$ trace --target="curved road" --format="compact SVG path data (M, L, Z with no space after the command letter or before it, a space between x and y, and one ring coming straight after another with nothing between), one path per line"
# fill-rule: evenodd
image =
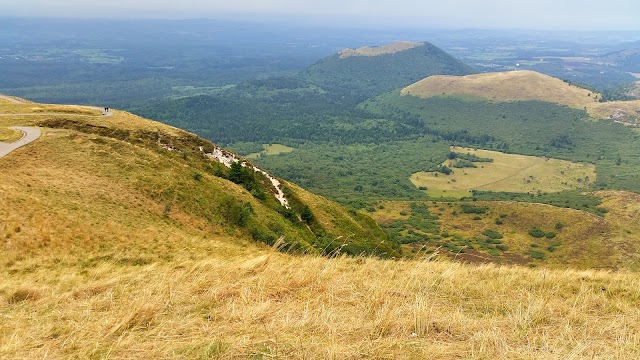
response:
M23 132L23 137L19 140L15 142L9 143L0 142L0 158L4 157L13 151L34 141L40 137L41 133L40 129L32 127L27 127L15 126L9 128L12 129L19 130Z
M23 131L23 137L18 141L11 143L0 142L0 159L13 151L34 141L40 137L41 133L40 129L33 127L14 126L9 128L12 129ZM18 113L10 114L0 114L0 116L4 116L49 115L65 115L67 116L72 115L81 116L100 117L111 116L114 114L110 111L97 116L78 114L68 114L46 113L26 113L22 114ZM14 104L25 104L25 102L12 97L0 94L0 99L8 101ZM88 107L98 110L104 110L98 107Z

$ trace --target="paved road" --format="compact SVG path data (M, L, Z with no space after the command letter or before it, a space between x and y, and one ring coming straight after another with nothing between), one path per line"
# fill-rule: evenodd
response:
M15 126L9 128L13 129L23 131L23 137L19 140L12 143L8 143L0 142L0 158L4 157L13 151L34 141L40 137L41 133L40 129L32 127L27 127Z

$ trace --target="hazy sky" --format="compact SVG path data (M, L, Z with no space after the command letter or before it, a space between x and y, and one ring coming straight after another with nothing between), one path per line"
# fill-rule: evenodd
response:
M93 17L120 18L217 18L230 16L257 19L281 16L296 16L303 22L338 22L349 25L374 24L416 26L420 27L477 28L513 28L602 30L608 29L640 30L640 0L634 0L466 0L325 0L320 1L298 0L80 0L0 0L0 15L18 16Z

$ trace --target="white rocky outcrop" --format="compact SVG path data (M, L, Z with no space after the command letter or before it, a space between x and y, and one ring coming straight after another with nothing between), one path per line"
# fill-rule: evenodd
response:
M290 210L290 206L282 190L281 184L278 179L277 179L265 171L255 166L250 165L249 163L238 158L233 154L217 147L210 153L205 153L203 147L199 147L200 151L208 158L219 162L227 167L231 167L232 163L240 162L243 167L251 166L254 172L260 173L269 179L275 191L274 195L281 205Z

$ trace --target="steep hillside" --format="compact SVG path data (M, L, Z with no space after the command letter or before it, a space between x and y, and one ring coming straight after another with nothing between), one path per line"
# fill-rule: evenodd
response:
M0 189L2 227L0 233L8 252L47 251L51 247L70 247L79 251L85 248L113 249L130 246L135 234L163 249L156 256L171 256L173 246L186 246L195 238L251 240L272 245L276 243L284 250L296 252L396 255L396 247L368 217L348 210L291 184L279 181L242 158L190 133L120 111L112 111L105 116L95 108L36 104L0 104L0 128L18 125L39 127L43 134L38 140L1 158ZM199 245L208 247L206 240Z
M377 94L408 85L425 77L438 74L451 75L465 75L475 73L475 70L430 43L418 43L400 42L378 47L368 47L356 49L345 49L334 55L319 61L300 74L310 81L325 87L339 87L370 95Z
M608 358L631 359L640 357L639 284L637 273L568 269L556 270L487 265L474 266L439 260L437 254L413 260L385 260L374 257L320 257L320 253L366 252L387 255L395 249L370 219L283 181L281 188L291 211L285 209L270 179L246 167L229 168L221 163L235 155L187 132L117 110L104 117L97 108L1 103L0 127L38 126L43 135L0 160L0 358L143 358L147 359L276 358L296 359L349 358ZM610 221L616 224L637 223L639 198L634 194L601 193L606 208L620 209ZM515 212L504 224L510 227L534 205L518 213L508 207L494 210ZM588 214L566 223L569 234ZM637 239L638 227L618 235ZM569 256L568 243L558 246L558 254ZM616 241L616 251L636 250Z

